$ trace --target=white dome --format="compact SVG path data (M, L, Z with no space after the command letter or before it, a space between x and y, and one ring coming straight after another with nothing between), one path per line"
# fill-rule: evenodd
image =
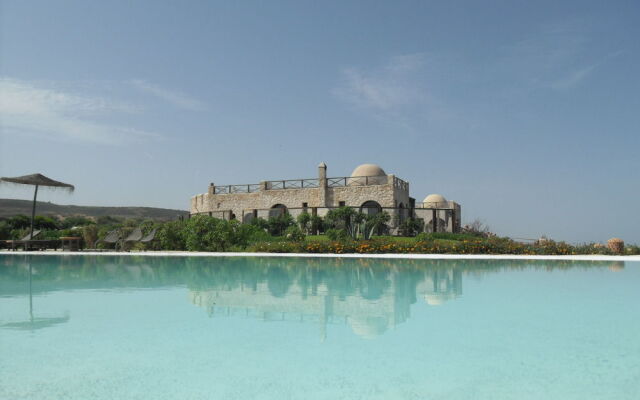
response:
M446 203L447 201L442 195L438 194L430 194L422 201L425 203Z
M355 168L352 172L351 177L360 177L385 176L387 175L383 169L379 166L375 164L362 164Z
M423 206L427 208L447 208L449 204L448 202L442 195L438 194L430 194L425 198L423 202Z

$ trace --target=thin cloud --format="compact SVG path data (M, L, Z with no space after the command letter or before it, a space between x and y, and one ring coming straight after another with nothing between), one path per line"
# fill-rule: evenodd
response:
M368 71L356 68L347 68L342 71L343 84L332 91L335 96L358 107L372 110L388 112L418 102L422 97L422 92L415 84L412 74L419 70L424 62L422 54L393 57L388 63L380 68Z
M550 88L556 90L566 90L576 87L593 75L602 64L621 53L617 52L598 57L588 56L590 45L590 34L586 23L579 20L573 20L552 24L547 24L540 27L535 33L507 48L507 56L500 64L498 68L502 69L502 78L511 77L526 89Z
M578 85L590 75L596 69L598 65L594 64L575 70L571 72L566 76L562 78L557 80L551 84L551 87L555 89L569 89L574 87Z
M37 83L7 78L0 78L0 121L5 131L23 135L40 135L55 140L74 140L93 143L115 145L158 137L160 135L134 128L120 126L100 121L110 114L139 112L139 108L128 104L99 97L84 96L50 87Z
M183 93L169 90L143 80L136 79L130 81L131 85L140 90L163 100L179 108L194 111L202 111L206 109L206 104L194 98Z
M575 69L562 78L557 80L551 84L552 88L560 90L569 89L579 85L581 83L596 71L600 66L608 61L612 58L616 57L622 53L622 51L618 51L605 56L603 59L596 63Z

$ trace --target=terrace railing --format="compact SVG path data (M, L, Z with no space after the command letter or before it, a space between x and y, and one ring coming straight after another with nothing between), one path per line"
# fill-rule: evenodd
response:
M244 185L237 185L215 186L214 189L214 194L225 194L246 193L252 193L260 191L261 185L259 184L246 184Z
M265 184L266 184L265 189L268 190L291 189L317 188L320 186L319 179L297 179L295 180L284 180L266 181Z
M294 180L276 180L268 181L258 184L228 185L220 186L213 186L213 194L255 193L264 190L276 190L295 189L320 188L320 179L296 179ZM362 176L360 177L335 177L327 178L327 187L332 188L338 187L359 186L384 185L388 183L388 176ZM408 183L399 178L394 177L393 183L396 188L400 188L408 191Z
M376 185L380 185L387 184L388 180L387 176L363 176L361 177L341 177L327 178L327 187L363 186Z

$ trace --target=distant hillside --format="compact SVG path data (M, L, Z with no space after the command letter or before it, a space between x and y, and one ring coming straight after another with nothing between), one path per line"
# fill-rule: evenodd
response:
M48 202L37 202L36 211L37 215L48 215L60 217L75 216L96 217L105 216L128 218L138 218L151 219L161 221L170 220L174 220L181 216L187 216L189 212L181 210L146 207L97 207L91 206L59 205ZM0 199L0 218L5 218L21 214L26 215L31 215L32 201L12 199Z

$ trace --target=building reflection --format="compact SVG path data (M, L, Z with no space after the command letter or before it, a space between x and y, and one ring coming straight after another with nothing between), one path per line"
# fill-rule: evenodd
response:
M25 298L25 309L29 311L29 318L7 321L0 314L0 328L15 329L37 329L69 322L68 314L43 315L35 312L34 297L58 291L166 288L187 288L190 302L205 309L211 317L240 316L268 321L300 321L318 325L320 339L327 338L327 329L336 324L346 325L357 335L367 338L377 337L410 319L412 305L419 304L438 306L461 297L463 276L477 280L489 274L518 270L538 270L545 271L598 268L624 274L624 261L522 260L443 260L310 258L232 257L199 257L85 256L79 257L10 255L0 258L0 298Z
M326 340L328 325L347 324L356 335L365 338L375 338L409 319L411 305L422 299L431 306L437 306L462 295L462 271L456 268L445 269L441 268L424 270L419 272L397 270L375 271L370 268L355 268L354 276L358 283L349 279L340 281L323 280L309 285L309 274L302 274L293 282L281 282L284 277L276 275L254 284L199 290L190 290L189 297L194 304L204 308L210 317L240 316L270 321L294 321L318 324L321 340ZM341 287L340 283L348 284L361 289L357 291L350 291L348 287Z

